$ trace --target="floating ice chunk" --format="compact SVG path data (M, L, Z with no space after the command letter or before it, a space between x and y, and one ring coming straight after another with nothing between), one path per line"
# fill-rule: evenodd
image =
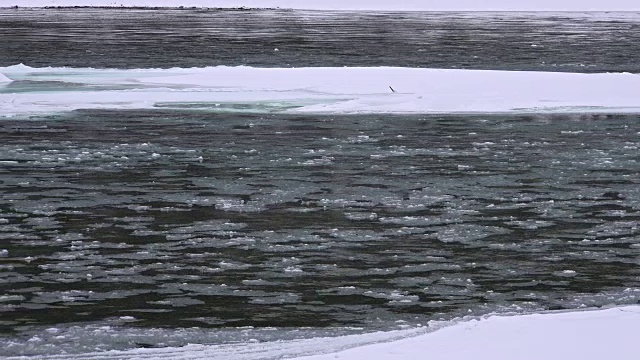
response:
M626 112L640 111L636 95L640 89L640 76L633 74L574 74L566 73L382 67L255 68L243 66L233 67L224 66L199 68L145 69L35 68L16 65L0 68L0 72L6 80L41 82L44 88L49 82L64 83L64 87L50 91L28 91L17 94L0 92L0 106L0 116L50 113L80 109L145 109L152 108L193 109L222 112L360 113L527 113L533 112L588 113L607 111ZM362 135L348 139L352 143L373 142L377 139ZM390 81L403 92L390 93L388 87ZM312 161L310 165L322 165L331 158L327 157L319 163ZM399 149L397 155L404 156L405 152ZM484 148L491 144L478 144Z

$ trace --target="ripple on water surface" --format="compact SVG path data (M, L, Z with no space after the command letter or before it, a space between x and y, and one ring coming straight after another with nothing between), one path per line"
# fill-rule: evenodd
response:
M101 326L111 326L122 334L140 327L158 332L193 328L343 328L390 328L400 324L496 311L570 308L637 302L640 258L639 124L637 116L386 116L312 116L221 114L190 112L84 111L60 119L31 121L8 120L0 123L0 197L0 305L5 344L11 355L48 351L29 342L10 340L16 337L50 339L84 329L100 343ZM140 334L109 343L106 348L134 347ZM197 342L201 330L179 330L190 333L170 344Z

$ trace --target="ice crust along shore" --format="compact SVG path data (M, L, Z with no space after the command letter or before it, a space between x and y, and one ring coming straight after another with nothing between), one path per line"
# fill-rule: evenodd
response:
M542 0L523 2L518 2L503 0L476 1L472 0L439 0L423 1L415 0L381 1L351 0L347 1L331 0L322 1L302 0L170 0L163 1L150 0L5 0L1 6L41 7L50 6L70 6L149 7L176 7L181 6L190 7L229 8L247 7L252 8L282 8L305 9L336 10L433 11L640 11L640 5L636 2L629 0L613 0L605 2L594 0L577 1L573 0Z
M637 359L640 355L640 350L637 346L637 335L640 328L640 306L629 306L604 310L538 314L511 317L507 316L495 316L484 320L463 322L431 333L387 343L382 343L349 349L336 353L299 358L298 360L322 360L337 359L350 360L361 359L380 360L432 358L442 360L461 360L465 359L486 360L570 359L591 360L608 358L621 360L626 359Z
M535 112L574 113L612 112L631 113L640 111L640 75L627 73L603 73L597 74L509 71L375 67L369 68L348 67L336 68L273 68L229 67L150 69L33 68L21 65L0 68L0 79L5 77L14 81L0 86L0 116L42 114L80 109L110 109L183 108L222 111L239 108L253 112L360 113L529 113Z
M325 338L325 337L295 340L239 343L223 345L189 345L184 347L146 348L68 355L37 356L43 360L73 359L78 360L139 359L203 360L208 359L251 360L264 359L327 360L331 359L354 360L434 359L443 360L514 360L565 359L598 360L602 359L633 360L638 358L637 336L640 330L640 305L604 309L567 312L552 312L518 316L496 315L480 319L461 321L453 324L435 323L428 327ZM15 357L8 360L27 359L34 357Z

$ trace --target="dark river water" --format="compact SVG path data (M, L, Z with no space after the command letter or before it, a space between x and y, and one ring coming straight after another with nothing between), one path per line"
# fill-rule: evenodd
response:
M23 63L32 67L53 66L116 68L195 67L225 65L282 67L325 66L383 66L588 72L638 72L640 67L640 13L439 13L420 12L372 13L276 10L172 10L0 9L0 67Z
M394 328L461 316L639 303L640 299L640 116L632 114L394 115L295 115L280 113L254 114L156 110L85 110L62 114L0 120L0 357L238 341L241 330L254 329L253 339L264 340L313 335L331 328L332 334ZM638 71L638 21L632 17L608 18L572 14L534 15L519 14L347 13L257 11L0 10L0 65L146 68L151 67L231 65L276 66L401 66L582 71Z

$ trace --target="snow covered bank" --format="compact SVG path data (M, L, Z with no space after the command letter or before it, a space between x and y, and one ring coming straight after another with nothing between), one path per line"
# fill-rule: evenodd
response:
M602 310L540 314L521 316L495 316L484 320L464 322L430 333L386 343L381 343L354 348L335 353L298 358L297 360L358 360L362 359L375 360L387 360L424 359L431 358L441 360L513 360L568 359L592 360L606 359L627 360L638 359L640 351L637 346L638 334L640 330L640 305Z
M640 331L640 305L599 310L567 312L556 312L519 316L493 316L480 320L468 320L454 324L434 323L427 327L346 336L260 342L256 340L220 345L207 345L193 344L182 347L144 348L106 351L80 354L48 355L29 357L11 357L7 360L27 359L52 360L162 359L173 360L250 360L283 359L306 360L387 360L426 359L449 360L490 360L565 359L598 360L605 359L634 360L638 358L637 338Z
M11 85L0 89L0 116L39 114L90 108L111 109L160 108L232 111L236 109L258 112L357 113L495 113L516 112L520 113L541 112L568 113L611 112L640 112L640 75L626 73L590 74L401 68L269 68L229 67L121 70L113 69L33 68L22 65L0 68L1 73L14 80Z
M382 1L352 0L347 1L337 0L316 1L312 0L168 0L163 1L151 0L4 0L2 6L42 7L47 6L140 6L155 7L159 6L170 7L182 6L191 7L212 7L231 8L235 7L270 8L319 9L352 10L396 10L419 11L640 11L640 6L636 1L626 0L612 0L605 2L594 0L542 0L523 2L500 0L477 1L473 0L433 0L429 1L413 0Z

